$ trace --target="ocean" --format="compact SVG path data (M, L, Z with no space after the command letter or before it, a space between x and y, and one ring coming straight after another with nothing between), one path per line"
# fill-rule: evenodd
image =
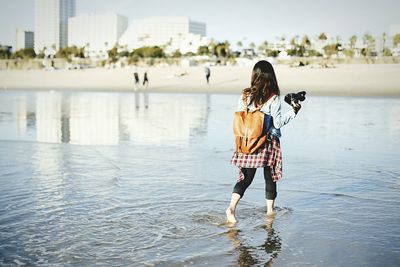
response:
M277 213L274 219L266 217L263 171L258 170L255 179L237 208L237 226L225 225L225 213L237 175L237 169L229 164L233 149L232 122L238 95L80 92L1 91L0 100L0 266L91 266L95 265L136 266L399 266L400 260L400 98L307 97L297 117L282 128L283 178L278 182ZM286 103L282 103L283 111L290 109Z

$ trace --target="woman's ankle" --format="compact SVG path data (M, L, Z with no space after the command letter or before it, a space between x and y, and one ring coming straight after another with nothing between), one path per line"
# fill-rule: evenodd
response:
M227 209L227 212L233 213L234 215L235 211L235 208L229 206Z

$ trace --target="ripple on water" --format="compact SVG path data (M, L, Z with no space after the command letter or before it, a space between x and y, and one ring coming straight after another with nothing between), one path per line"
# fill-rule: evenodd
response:
M309 98L299 119L284 130L284 178L279 186L277 214L272 221L266 216L263 197L263 179L255 181L245 200L241 201L237 215L239 222L235 225L225 224L225 211L236 173L228 164L231 153L230 120L238 96L172 95L150 95L150 108L137 110L130 105L135 97L131 94L93 94L73 93L50 99L45 92L38 94L12 93L22 99L17 106L9 105L11 97L4 95L0 98L0 109L7 118L0 121L0 138L14 141L0 141L0 265L91 266L95 264L103 266L179 266L207 264L211 266L315 265L320 266L397 266L399 261L400 180L398 138L400 131L398 121L399 99ZM189 112L175 112L170 120L180 123L165 124L164 111L179 110L186 104ZM100 136L112 140L112 145L83 145ZM37 142L54 137L58 143L82 138L82 145ZM98 122L104 122L108 129L100 130ZM94 102L93 110L86 108L89 100ZM333 100L335 109L325 109ZM69 113L67 108L83 106ZM54 119L51 124L45 114ZM260 203L252 202L259 196Z

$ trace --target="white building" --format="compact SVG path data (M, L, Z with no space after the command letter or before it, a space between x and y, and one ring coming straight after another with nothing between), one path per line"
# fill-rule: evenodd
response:
M19 29L17 29L16 32L16 42L15 51L17 51L21 49L30 48L34 48L34 33L31 31L26 31Z
M75 17L69 18L68 23L68 45L70 46L74 45L80 47L85 47L85 51L89 56L100 55L106 55L107 50L111 49L115 45L117 44L120 37L126 29L128 25L128 20L126 17L113 13L101 15L90 15L86 14Z
M207 45L208 41L206 37L206 24L204 23L193 21L186 17L150 17L144 19L136 20L131 24L127 30L121 37L119 41L119 44L126 45L130 48L136 48L144 46L159 46L164 48L166 53L172 53L178 49L182 53L192 52L196 53L199 46Z
M76 4L76 0L35 0L35 36L34 42L36 54L43 50L47 54L53 54L59 49L67 46L68 42L68 18L74 16L75 16Z

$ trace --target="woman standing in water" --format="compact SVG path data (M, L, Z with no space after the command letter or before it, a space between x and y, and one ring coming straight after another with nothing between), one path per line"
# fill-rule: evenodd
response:
M238 203L253 180L256 172L256 168L263 168L264 172L265 186L265 193L267 208L267 215L274 215L274 204L277 194L276 187L276 183L282 176L282 161L279 137L281 137L280 128L294 118L301 107L299 103L283 115L281 112L280 92L273 67L268 61L260 61L254 65L251 77L251 84L249 88L244 89L239 101L238 107L237 111L243 111L246 105L243 101L247 101L247 106L251 111L258 108L264 113L271 116L271 122L268 131L268 139L262 147L252 154L245 154L235 151L230 163L239 168L239 176L231 197L230 204L226 211L227 221L231 223L236 223L235 211Z

